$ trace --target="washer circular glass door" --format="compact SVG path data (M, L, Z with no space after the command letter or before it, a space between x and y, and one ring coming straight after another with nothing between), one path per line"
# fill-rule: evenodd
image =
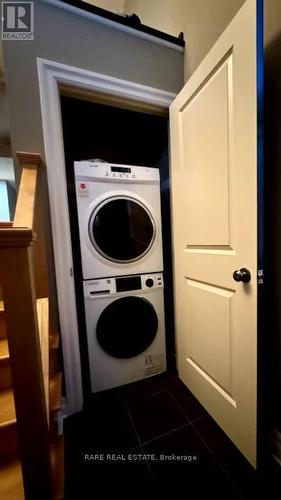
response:
M155 224L151 214L145 206L136 199L124 196L115 196L107 199L98 205L93 212L89 221L89 233L90 239L96 250L104 257L111 261L123 263L132 262L138 260L146 254L152 246L155 236Z
M147 300L139 297L131 296L118 299L112 302L104 309L99 318L96 329L97 340L104 351L112 356L116 358L130 358L138 355L145 351L152 343L156 335L158 327L158 320L157 315L151 303Z

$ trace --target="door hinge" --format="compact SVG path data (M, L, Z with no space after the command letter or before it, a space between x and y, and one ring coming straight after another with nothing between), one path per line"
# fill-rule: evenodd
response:
M264 282L264 273L263 269L259 269L257 273L258 284L263 284Z

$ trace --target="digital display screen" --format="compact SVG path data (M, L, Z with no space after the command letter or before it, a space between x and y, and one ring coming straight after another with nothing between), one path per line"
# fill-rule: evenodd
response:
M141 289L141 277L139 276L134 276L132 277L120 278L116 278L116 290L117 292L121 292Z
M127 173L131 173L131 169L126 167L118 167L112 166L111 169L112 172Z

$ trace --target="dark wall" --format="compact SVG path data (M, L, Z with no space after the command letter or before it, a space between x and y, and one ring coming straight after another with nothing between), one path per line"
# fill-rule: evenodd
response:
M265 222L266 236L265 240L266 258L266 290L267 296L265 316L266 327L264 333L264 355L266 359L267 375L266 381L267 385L268 401L266 408L271 428L271 449L281 463L281 4L280 0L264 0L265 30L265 98L264 116L265 144L265 188L266 196L265 200L266 212Z
M271 398L269 409L273 425L281 431L281 33L266 47L265 56L265 161L266 183L266 238L268 282L267 287L268 294L267 309L267 325L266 338L269 373L269 390Z
M99 158L109 162L126 163L133 165L143 165L153 167L158 166L168 142L167 119L162 117L142 113L77 99L61 96L64 136L64 143L67 154L67 159L72 161L77 160Z

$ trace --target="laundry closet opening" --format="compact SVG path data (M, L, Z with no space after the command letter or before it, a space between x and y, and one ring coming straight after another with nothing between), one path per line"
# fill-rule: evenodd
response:
M173 298L170 201L168 141L168 117L166 111L133 102L115 99L113 104L111 99L101 95L86 96L76 95L71 91L61 90L61 107L66 173L72 244L76 298L84 398L91 394L90 357L87 339L87 327L85 313L85 283L92 283L85 280L83 289L83 275L75 182L74 162L86 160L158 169L160 177L160 191L162 230L164 297L164 312L167 365L167 370L172 372L175 368L174 327L173 312ZM114 225L113 216L117 219L121 201L120 199L115 202L116 211L102 214L107 223ZM131 271L123 274L130 277L138 276L140 281L147 277L144 271L135 271L133 266ZM143 330L149 339L150 326L145 324L145 311L136 323L144 322ZM128 310L132 316L134 305L131 296ZM142 210L135 203L129 210ZM111 348L118 352L118 343L114 346L109 346L108 354ZM110 279L110 271L101 277ZM103 347L110 341L106 337ZM98 238L103 239L102 231ZM160 279L155 273L155 280ZM127 314L125 308L122 314ZM112 307L111 314L115 314ZM101 289L104 287L101 280Z

